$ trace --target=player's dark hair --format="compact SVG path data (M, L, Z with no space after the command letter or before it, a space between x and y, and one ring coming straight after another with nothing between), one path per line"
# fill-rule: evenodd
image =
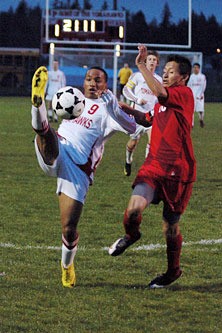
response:
M193 67L196 66L200 68L200 64L199 63L195 63L194 62Z
M182 75L188 75L186 82L188 81L191 74L192 68L192 67L191 63L189 59L183 56L177 55L172 55L168 56L167 62L169 62L173 61L179 64L179 73Z
M103 72L105 76L105 81L108 82L108 75L106 71L102 68L98 66L92 66L94 67L90 67L87 72L92 69L94 69L99 70Z

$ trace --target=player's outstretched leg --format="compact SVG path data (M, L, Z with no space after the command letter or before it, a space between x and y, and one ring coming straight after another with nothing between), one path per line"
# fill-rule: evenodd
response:
M46 84L48 79L48 75L47 68L43 66L40 66L35 72L32 79L32 95L31 100L33 105L38 108L43 102L44 101L45 91Z
M49 130L49 126L47 116L47 111L45 105L44 98L46 85L48 77L48 75L46 67L42 66L35 71L35 72L32 79L32 91L31 95L32 107L31 111L32 117L32 126L36 133L40 135L41 136L45 135L48 131Z

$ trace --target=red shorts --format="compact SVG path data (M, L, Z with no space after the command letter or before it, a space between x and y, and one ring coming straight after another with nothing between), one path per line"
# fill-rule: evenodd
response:
M169 223L172 215L172 224L176 222L176 217L178 214L178 221L181 214L183 213L187 206L192 193L193 183L188 183L173 181L162 176L157 175L147 170L146 176L140 174L140 170L133 184L133 188L134 186L140 183L146 183L155 189L155 197L152 203L156 204L163 200L164 205L163 214L164 219Z

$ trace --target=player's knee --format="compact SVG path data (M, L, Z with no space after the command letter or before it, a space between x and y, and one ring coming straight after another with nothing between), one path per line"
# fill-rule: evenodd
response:
M78 240L78 234L76 230L75 231L68 229L70 230L63 230L63 232L62 233L67 242L68 244L69 242L69 244L74 242L77 238Z
M127 210L127 213L130 220L136 220L141 217L141 213L140 209L135 209L131 210Z
M63 243L67 248L71 250L72 249L78 245L79 238L79 234L76 232L74 233L69 235L65 234L62 234L62 241Z
M173 224L170 223L165 221L163 223L163 232L165 237L168 238L173 238L177 237L180 232L179 225L179 223L178 222Z
M76 224L71 223L70 221L66 221L66 224L63 220L62 229L62 233L65 238L67 241L68 242L73 242L77 237L78 239L78 232L77 234Z
M126 147L127 151L131 152L132 151L133 151L136 145L136 144L135 140L128 142Z
M142 218L140 211L137 210L131 211L126 210L124 216L123 224L127 235L130 235L131 238L136 238L137 240L140 236L140 231L139 231Z

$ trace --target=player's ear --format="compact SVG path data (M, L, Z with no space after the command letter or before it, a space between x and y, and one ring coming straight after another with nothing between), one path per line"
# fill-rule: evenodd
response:
M189 79L189 75L187 74L183 74L182 77L181 81L187 81Z
M187 83L189 79L189 75L188 74L184 74L183 77L182 81L183 80L186 84Z

